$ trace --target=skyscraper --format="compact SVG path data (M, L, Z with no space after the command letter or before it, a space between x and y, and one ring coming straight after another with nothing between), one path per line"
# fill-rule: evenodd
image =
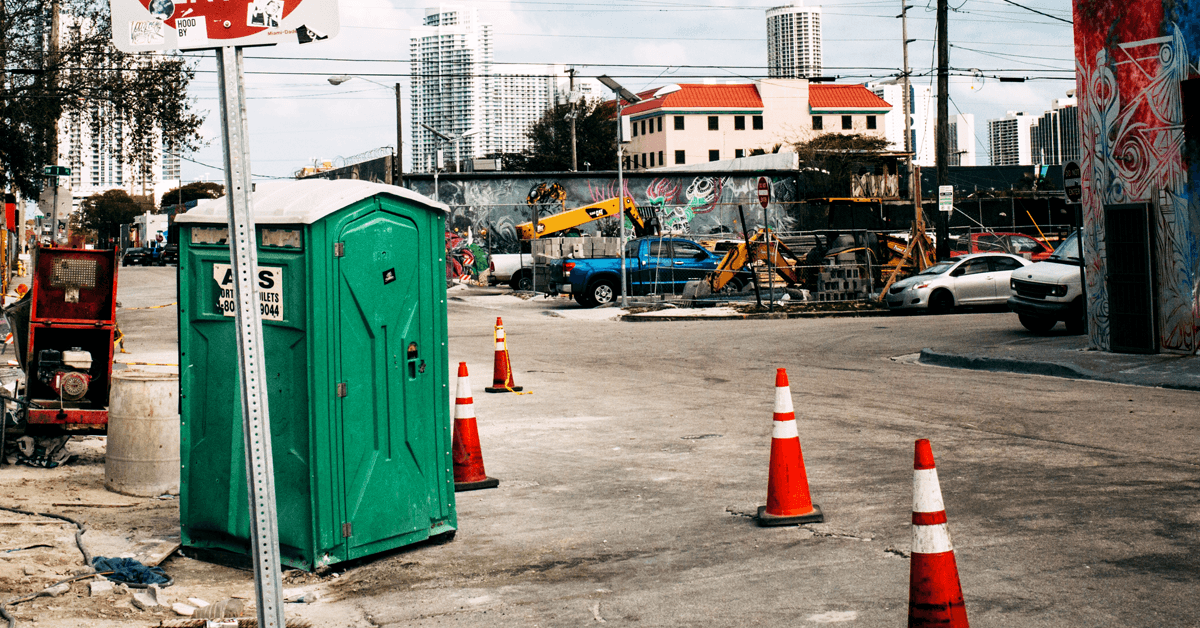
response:
M1032 160L1035 165L1059 165L1069 161L1079 161L1081 156L1079 134L1077 101L1074 96L1075 90L1068 90L1066 99L1054 99L1051 109L1034 121L1030 128Z
M820 76L822 72L821 7L804 7L799 1L791 5L772 8L766 11L768 48L768 74L770 78L806 78Z
M1009 111L1004 118L988 120L989 151L990 161L992 166L1009 165L1033 165L1029 128L1037 118L1024 112Z
M491 67L493 57L491 25L480 23L476 10L451 5L426 8L423 26L412 29L410 48L412 75L412 140L411 142L413 171L429 171L437 161L438 138L421 124L449 137L457 137L468 132L475 132L458 143L464 159L486 153L493 144L493 129L490 123L495 117ZM446 146L445 160L459 158L454 153L455 145Z
M472 158L495 153L516 153L528 147L527 129L551 108L568 101L571 83L564 65L493 64L491 25L480 22L477 10L451 5L427 8L423 26L414 28L410 44L412 75L412 165L414 172L430 171L437 162L438 138L421 124L426 125L451 138L474 132L459 142L460 155L456 154L454 144L444 145L443 165L460 159L465 163ZM575 94L582 96L601 93L594 80L576 79Z
M910 83L910 107L912 116L910 145L914 155L914 161L917 165L932 166L935 162L934 132L936 123L931 105L933 101L930 87L926 84ZM867 88L891 105L892 109L884 118L884 126L885 137L890 141L889 150L901 151L905 150L904 135L905 125L903 105L903 82L897 78L868 84Z

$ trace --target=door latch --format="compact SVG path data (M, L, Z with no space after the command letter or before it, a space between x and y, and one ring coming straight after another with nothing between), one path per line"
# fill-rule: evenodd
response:
M352 535L352 522L344 522L341 527L342 537L345 538L350 538Z
M343 382L339 382L336 386L336 396L341 398L348 396L348 387L347 383Z

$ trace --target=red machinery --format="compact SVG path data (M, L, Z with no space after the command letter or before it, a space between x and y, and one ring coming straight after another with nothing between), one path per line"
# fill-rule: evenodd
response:
M25 374L24 400L28 403L26 432L67 431L77 433L82 431L103 432L107 429L109 393L116 322L116 251L57 248L37 248L33 259L32 288L23 299L6 310L12 328L18 361Z

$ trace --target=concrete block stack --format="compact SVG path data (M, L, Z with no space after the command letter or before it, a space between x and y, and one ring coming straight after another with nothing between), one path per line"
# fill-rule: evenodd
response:
M869 295L870 284L867 276L862 266L856 265L836 265L823 267L819 273L818 280L817 300L823 302L865 300Z

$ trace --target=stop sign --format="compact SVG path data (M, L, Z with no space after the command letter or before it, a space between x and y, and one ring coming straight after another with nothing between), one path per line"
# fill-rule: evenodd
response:
M757 187L757 191L758 199L763 209L767 208L770 201L770 183L766 177L759 177Z

